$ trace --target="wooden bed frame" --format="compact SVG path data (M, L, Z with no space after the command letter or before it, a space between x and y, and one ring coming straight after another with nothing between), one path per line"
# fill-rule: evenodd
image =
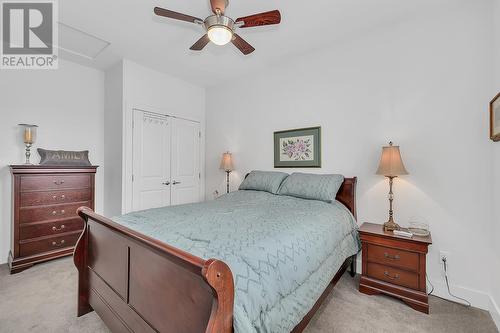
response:
M95 213L90 208L82 207L77 211L85 222L85 227L74 250L74 262L78 270L78 317L95 310L112 332L182 332L229 333L233 332L233 313L234 291L233 275L230 269L223 261L215 259L205 260L123 226ZM302 332L329 293L350 264L352 277L355 273L355 256L347 259L313 307L292 332ZM341 202L356 216L355 195L357 178L346 178L337 195L337 200Z

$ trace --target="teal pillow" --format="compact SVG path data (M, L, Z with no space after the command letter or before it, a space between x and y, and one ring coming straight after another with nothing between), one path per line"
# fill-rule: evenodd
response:
M292 173L283 183L280 188L278 194L281 195L291 196L300 198L324 201L330 203L335 201L337 193L344 180L343 175L333 174L321 174Z
M279 188L284 179L288 177L288 173L278 172L254 171L251 171L241 184L238 190L249 190L264 191L272 193L277 194Z

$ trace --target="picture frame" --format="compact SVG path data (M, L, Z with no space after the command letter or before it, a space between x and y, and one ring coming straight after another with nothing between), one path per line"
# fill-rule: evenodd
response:
M490 103L490 111L489 109L490 115L490 139L495 142L496 142L500 141L500 93L493 98L493 99Z
M285 130L274 132L274 168L321 168L321 127L317 126L318 127L313 127Z

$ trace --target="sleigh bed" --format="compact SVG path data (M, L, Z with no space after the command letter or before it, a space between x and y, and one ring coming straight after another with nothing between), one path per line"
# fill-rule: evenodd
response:
M74 262L78 270L78 317L95 310L112 332L201 332L214 333L247 332L261 324L295 332L303 331L323 301L349 266L354 276L356 249L350 246L336 252L318 268L305 268L317 259L306 250L318 241L317 249L323 249L320 237L314 234L326 233L320 229L316 230L306 225L302 228L299 223L312 223L306 218L324 209L332 209L324 204L289 197L271 205L276 196L262 197L262 194L249 192L229 194L224 200L181 207L139 212L111 220L95 213L87 207L78 208L78 213L86 223L74 251ZM260 216L261 204L274 206L284 205L290 207L309 204L311 212L303 208L304 221L297 218L296 226L288 219L274 229L273 243L281 243L293 236L294 228L301 228L303 234L296 238L305 241L305 245L286 246L284 251L277 250L276 259L268 254L275 244L253 246L248 257L238 257L233 235L240 234L232 223L231 216L251 208L254 216ZM345 178L334 203L354 220L356 213L355 192L357 178ZM251 305L269 299L274 302L273 294L280 295L279 302L267 317L252 313ZM205 259L203 245L213 239L217 240L222 253L228 253L226 262L220 259ZM240 265L261 266L266 264L257 277L247 276L241 272ZM182 224L170 225L158 231L159 222L168 220L173 215L183 217ZM272 323L283 311L296 311L290 316L295 322ZM212 213L211 230L203 231L202 214ZM299 277L309 271L319 276L305 277L309 285L297 283ZM187 223L193 223L199 233L183 232ZM257 237L250 232L245 239L247 243ZM312 292L314 299L302 302L301 295L309 297ZM158 223L150 222L144 227L144 221L154 220L155 216L160 219ZM284 297L285 286L294 292ZM265 216L270 216L268 223L272 223L273 212L267 212ZM251 223L255 220L245 215L242 219ZM260 285L259 279L276 289ZM202 239L204 234L211 234L209 241ZM321 291L308 291L319 286ZM336 233L327 236L337 238ZM282 268L286 261L289 267ZM352 235L357 234L354 226ZM294 280L282 281L288 277ZM293 211L294 216L302 215ZM345 237L351 237L347 231ZM258 296L254 291L258 287Z

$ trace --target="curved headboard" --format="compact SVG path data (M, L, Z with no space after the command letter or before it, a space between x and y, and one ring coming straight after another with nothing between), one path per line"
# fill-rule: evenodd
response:
M355 219L357 219L356 206L356 191L357 177L353 177L351 178L344 178L344 181L336 195L336 200L340 202L348 208L353 215ZM245 176L245 179L249 174L248 172Z
M346 206L350 210L353 215L355 219L357 219L356 206L356 191L357 177L350 178L344 178L344 181L336 195L336 200L340 202Z

